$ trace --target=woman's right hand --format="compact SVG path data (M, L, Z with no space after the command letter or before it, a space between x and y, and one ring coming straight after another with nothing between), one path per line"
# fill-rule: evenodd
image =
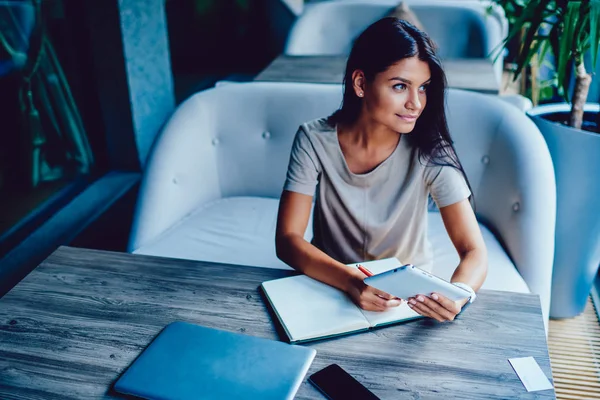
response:
M347 287L346 292L357 305L363 309L369 311L385 311L392 307L396 307L402 304L402 300L385 292L379 290L363 282L366 277L361 271L357 270L352 272Z

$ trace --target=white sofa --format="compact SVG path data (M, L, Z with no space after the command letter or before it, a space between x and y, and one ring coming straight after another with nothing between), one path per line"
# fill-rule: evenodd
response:
M284 181L293 137L301 122L328 115L340 105L342 90L340 85L250 82L224 84L193 96L179 106L156 141L149 157L141 186L128 249L133 253L274 268L289 268L276 257L274 239L278 201ZM555 199L554 171L546 144L534 123L516 108L492 96L450 89L447 101L449 124L457 149L473 188L479 221L489 252L489 273L483 288L539 293L546 322L548 314L554 243ZM434 273L449 279L458 261L458 257L445 231L439 212L429 212L429 235L434 251ZM310 223L305 238L312 237Z
M508 23L501 7L489 0L463 0L459 1L437 0L408 0L406 2L422 24L425 30L437 44L441 58L488 58L493 61L492 53L508 34ZM289 55L330 55L349 54L353 41L367 26L386 15L392 8L398 4L400 0L346 0L318 2L306 4L289 32L284 52ZM503 65L503 57L501 53L494 63L495 70L500 83Z

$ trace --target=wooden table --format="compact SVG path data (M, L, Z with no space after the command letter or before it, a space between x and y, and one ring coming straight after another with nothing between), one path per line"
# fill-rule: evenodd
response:
M294 56L280 55L268 67L255 77L254 81L304 82L315 83L342 83L346 64L346 56ZM492 63L486 59L449 59L443 61L443 66L446 73L449 87L474 91L490 94L499 94L500 86Z
M0 399L42 398L47 399L88 398L120 398L109 388L119 375L165 325L177 319L240 333L274 339L283 338L257 288L262 281L291 275L290 271L228 265L62 247L52 255L0 300ZM337 362L382 399L511 399L556 398L553 390L527 393L507 361L511 357L534 356L548 377L552 375L538 296L482 290L478 299L466 313L454 322L442 324L429 320L420 320L358 334L307 344L318 352L308 374ZM324 399L305 379L297 395L299 399Z

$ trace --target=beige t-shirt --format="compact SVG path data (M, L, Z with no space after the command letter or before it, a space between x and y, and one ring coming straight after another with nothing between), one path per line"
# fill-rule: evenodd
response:
M419 160L417 149L410 148L406 140L402 137L393 153L372 171L364 174L354 174L349 170L339 144L336 128L329 125L324 118L301 124L293 143L284 190L315 196L312 244L333 258L343 263L354 263L369 260L395 257L402 261L431 271L432 252L427 237L427 207L429 193L439 208L456 203L470 196L470 191L460 171L450 166L427 166Z

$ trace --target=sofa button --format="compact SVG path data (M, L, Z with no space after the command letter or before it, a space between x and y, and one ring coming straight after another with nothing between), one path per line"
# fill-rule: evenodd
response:
M214 138L213 140L212 138L212 142L213 146L217 146L219 144L219 140L218 138Z
M262 137L265 139L269 139L271 136L270 132L266 131L262 133Z
M519 202L515 202L512 207L513 211L516 212L520 210L520 204Z
M482 157L481 162L486 165L489 164L490 158L489 160L489 155L488 157L487 155Z
M177 178L173 178L172 181L173 184L178 184L178 182Z

